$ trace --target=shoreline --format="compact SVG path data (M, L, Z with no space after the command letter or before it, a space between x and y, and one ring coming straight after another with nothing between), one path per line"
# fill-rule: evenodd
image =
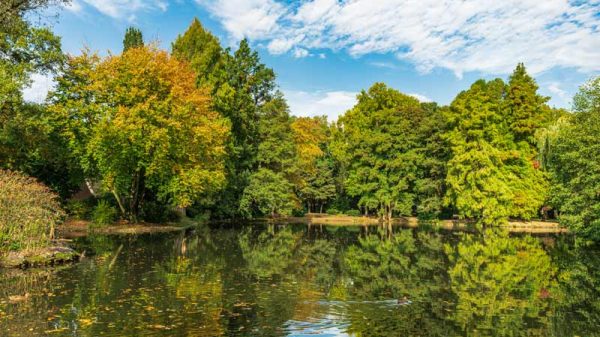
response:
M374 226L381 225L380 219L375 217L337 215L330 215L314 213L299 217L261 218L250 220L250 222L264 222L290 224L320 225L335 226ZM510 220L507 224L498 226L500 228L505 228L512 233L528 233L541 234L564 233L569 233L568 229L560 225L557 221L526 220ZM392 219L392 226L401 226L411 228L416 228L425 224L432 227L446 229L450 230L455 229L467 229L472 222L465 220L451 220L447 219L426 221L420 222L417 217L400 217Z

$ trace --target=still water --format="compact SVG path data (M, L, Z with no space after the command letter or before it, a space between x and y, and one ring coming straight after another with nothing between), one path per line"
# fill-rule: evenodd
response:
M569 236L516 236L493 230L472 233L394 228L392 233L358 227L265 226L239 228L206 226L189 233L159 234L136 236L92 236L75 241L79 250L85 250L87 257L79 263L50 270L0 271L0 336L600 336L600 251Z

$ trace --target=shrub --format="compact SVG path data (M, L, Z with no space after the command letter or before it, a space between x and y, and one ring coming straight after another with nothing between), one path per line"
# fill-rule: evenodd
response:
M292 216L297 217L304 217L306 214L306 209L302 208L297 208L299 209L294 209L292 212Z
M65 208L68 215L74 219L81 220L88 219L92 210L92 205L89 201L81 200L75 200L73 199L66 202Z
M91 217L92 223L97 226L104 226L108 225L112 223L116 220L117 216L117 211L115 207L111 205L105 200L100 200L93 210Z
M161 203L157 201L148 201L143 204L141 212L141 216L144 221L154 223L161 223L177 221L180 217L178 213L174 210L172 206Z
M355 209L352 209L345 212L345 214L349 216L361 216L361 212L360 211Z
M0 169L0 252L4 251L35 248L47 246L54 235L55 228L64 220L65 214L60 205L57 195L44 185L35 179L21 173Z
M341 211L337 210L339 209L332 208L330 208L326 210L326 214L331 215L337 215L341 214Z

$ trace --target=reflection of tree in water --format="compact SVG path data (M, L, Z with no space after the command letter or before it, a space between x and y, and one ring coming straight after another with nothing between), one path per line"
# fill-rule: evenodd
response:
M465 335L482 336L529 336L542 335L548 326L549 302L546 295L554 285L552 280L556 277L556 268L552 266L551 260L542 247L539 241L529 236L521 237L509 237L508 233L489 229L483 231L482 235L462 235L460 242L454 246L446 246L450 264L449 273L452 291L457 297L456 309L450 316L457 324Z
M558 288L556 292L552 294L554 309L554 321L552 326L555 327L554 336L600 336L600 286L600 260L599 247L575 238L563 236L559 238L554 248L550 252L554 263L560 271L557 278Z
M443 247L442 237L439 233L417 232L407 229L394 233L387 232L382 235L371 234L359 239L359 243L348 248L343 260L343 273L347 290L351 297L364 300L396 300L398 305L394 306L359 303L350 305L351 324L349 331L359 333L363 336L387 336L397 334L416 336L444 336L453 335L452 331L453 325L444 321L450 306L449 294L445 291L447 286L446 263Z

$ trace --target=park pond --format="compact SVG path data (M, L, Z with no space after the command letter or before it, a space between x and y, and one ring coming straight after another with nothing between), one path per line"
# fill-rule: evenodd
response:
M600 250L566 234L541 235L509 234L497 229L458 231L393 227L388 231L377 227L269 225L252 226L208 225L187 232L134 235L92 235L76 239L71 243L79 251L85 251L85 256L79 263L48 269L0 270L0 335L8 336L429 336L600 336Z

